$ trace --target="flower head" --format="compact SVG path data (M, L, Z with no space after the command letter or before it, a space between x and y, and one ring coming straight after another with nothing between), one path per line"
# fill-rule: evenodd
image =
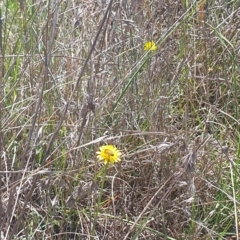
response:
M105 164L110 163L115 164L113 163L121 161L120 156L121 156L121 152L113 145L104 145L106 146L102 146L98 149L100 150L96 152L97 156L98 159L103 161L104 163Z
M156 46L155 42L151 41L149 41L145 43L144 46L144 51L149 51L149 50L153 52L157 50L157 46Z

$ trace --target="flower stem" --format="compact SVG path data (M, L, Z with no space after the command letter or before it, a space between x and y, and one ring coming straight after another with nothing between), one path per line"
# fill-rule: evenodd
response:
M91 232L91 238L89 239L94 240L94 235L95 235L94 233L96 225L97 220L100 207L102 198L103 191L106 175L109 163L108 162L105 166L104 164L104 168L102 172L102 179L101 183L100 192L98 197L97 204L94 211L94 218L92 227Z

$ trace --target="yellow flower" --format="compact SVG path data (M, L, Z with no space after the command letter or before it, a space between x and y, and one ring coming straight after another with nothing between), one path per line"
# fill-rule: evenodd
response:
M157 48L156 44L152 41L149 41L145 43L144 46L144 51L149 51L149 50L153 52L157 50Z
M111 145L104 145L106 146L102 146L98 149L100 150L96 152L97 156L98 159L103 161L104 163L105 164L110 163L115 164L113 163L118 162L122 160L120 159L121 153L115 146Z

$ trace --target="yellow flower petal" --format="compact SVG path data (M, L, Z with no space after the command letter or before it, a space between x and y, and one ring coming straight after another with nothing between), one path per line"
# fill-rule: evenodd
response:
M98 149L100 150L96 152L97 156L98 159L104 162L104 164L111 163L113 164L117 162L121 161L120 156L121 156L121 152L113 145L104 145L106 146L102 146Z
M144 51L149 51L149 50L153 52L157 50L157 46L156 46L155 42L151 41L149 41L145 43L144 46Z

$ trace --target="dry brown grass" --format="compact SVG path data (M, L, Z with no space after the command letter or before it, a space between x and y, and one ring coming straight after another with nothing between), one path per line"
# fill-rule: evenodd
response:
M239 176L239 44L238 27L239 1L220 1L198 2L192 5L186 1L131 0L127 1L87 1L25 1L1 3L1 82L1 121L0 144L1 155L0 166L0 239L7 239L171 239L237 239L238 209L240 192L238 188ZM101 176L96 177L103 165L96 161L95 153L100 145L107 143L116 145L123 153L122 163L109 167L104 185L101 190ZM149 54L143 51L143 43L153 39L158 45L158 50L143 64ZM94 223L97 200L102 189L103 194L98 217Z

